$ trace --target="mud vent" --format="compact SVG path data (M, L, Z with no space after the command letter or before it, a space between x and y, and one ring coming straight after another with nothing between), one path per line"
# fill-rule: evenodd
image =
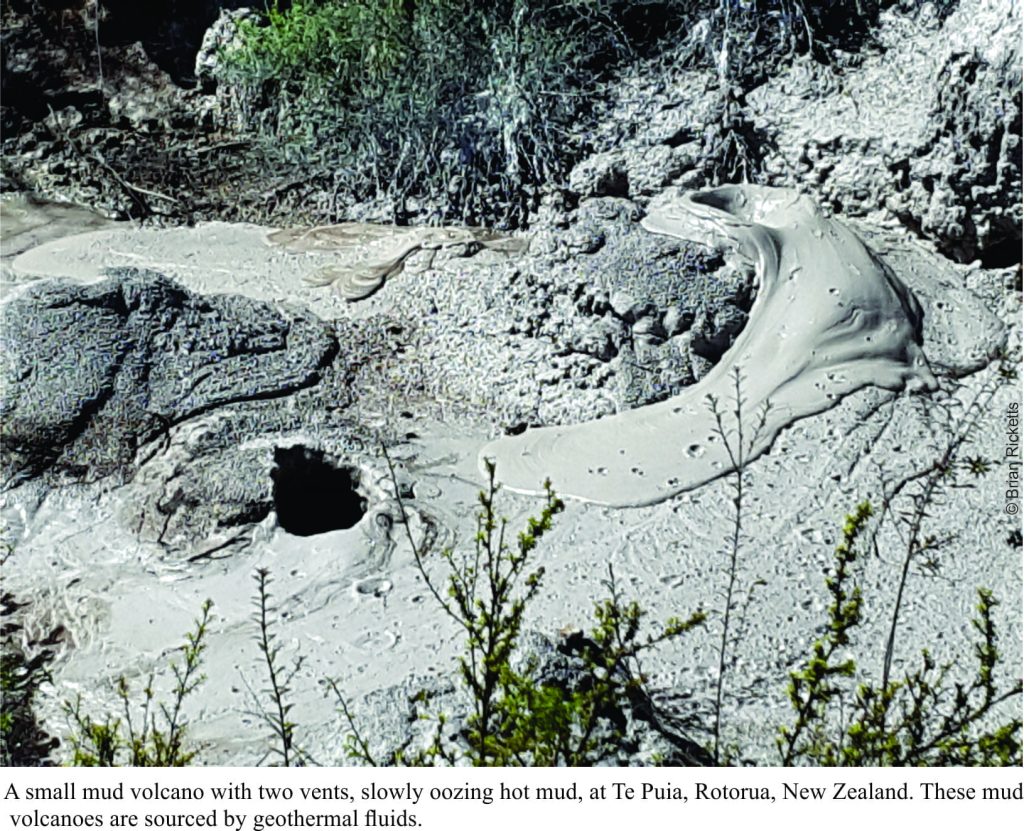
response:
M366 499L358 492L359 472L356 468L337 465L325 458L323 452L301 447L275 449L276 466L272 473L275 506L280 527L289 533L299 536L310 536L334 530L351 528L362 518L366 509Z

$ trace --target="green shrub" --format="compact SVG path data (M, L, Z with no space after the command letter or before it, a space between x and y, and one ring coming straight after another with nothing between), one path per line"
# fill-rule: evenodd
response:
M26 766L47 764L49 755L57 743L39 724L34 708L36 694L41 684L50 682L48 666L52 658L52 651L44 647L29 654L14 640L12 630L5 625L0 644L0 766ZM4 607L10 598L6 594L2 599Z
M324 106L330 96L355 96L394 73L408 54L411 32L408 20L402 12L403 3L392 0L359 0L355 2L333 2L322 0L295 0L283 8L276 2L268 8L265 25L257 25L246 19L239 24L243 47L226 52L229 76L253 85L270 84L279 112L286 118L288 104L306 96L308 104ZM315 131L324 127L311 121L308 126Z
M41 726L35 713L35 699L40 686L45 683L52 683L49 667L53 659L52 647L59 639L63 628L57 627L41 642L24 636L24 628L17 618L17 611L27 604L21 603L9 591L0 591L0 766L32 766L49 764L49 753L57 746L58 740L49 735ZM8 568L8 562L13 553L13 546L5 540L0 540L0 568Z
M263 112L252 114L273 151L309 167L354 199L388 198L400 219L416 199L428 198L437 204L438 218L481 224L515 225L537 201L539 184L560 179L587 148L576 127L589 116L600 81L626 57L657 39L686 16L692 5L678 0L638 3L613 0L503 0L482 4L461 0L301 0L286 8L275 3L268 12L266 26L244 25L241 47L226 53L226 78L247 90L260 90Z
M80 695L74 702L65 702L64 708L71 727L70 741L73 751L71 763L76 766L91 767L131 766L138 767L174 767L187 765L196 757L198 750L188 744L188 723L182 706L206 679L201 670L212 606L211 601L205 601L193 628L185 637L185 642L181 649L181 661L171 666L174 683L169 702L157 701L154 686L155 677L151 674L143 691L141 702L136 702L126 678L120 677L117 687L117 695L122 705L122 718L109 714L100 722L83 711Z
M513 657L521 638L524 613L541 588L544 569L532 565L533 552L563 506L546 482L546 503L539 517L528 519L527 527L511 544L506 521L496 514L495 466L488 461L488 487L480 493L476 537L472 551L445 550L440 555L447 568L447 583L441 587L432 579L425 560L429 552L410 538L420 572L438 605L466 635L465 649L458 660L460 681L473 707L464 729L454 737L446 736L444 716L439 717L433 744L418 753L396 748L384 761L388 764L423 765L470 763L475 766L589 766L614 755L624 744L627 724L611 715L631 709L638 700L649 702L638 661L639 655L704 623L705 615L699 611L685 620L673 619L651 634L641 635L642 611L636 602L625 603L610 572L607 584L611 596L595 606L595 626L577 655L581 659L580 676L573 686L544 680L537 655L518 662ZM355 723L338 683L329 681L351 730L348 740L349 755L371 764L378 764Z
M835 569L826 582L831 597L825 634L813 643L810 656L799 669L791 673L788 694L795 714L793 724L780 728L777 743L783 765L810 764L832 766L946 766L1018 765L1022 764L1021 719L1016 716L1002 723L993 723L998 705L1022 694L1020 680L1005 691L997 687L995 671L1000 659L992 612L997 603L988 589L978 589L977 617L972 623L980 638L974 648L977 664L970 681L949 681L950 675L958 667L953 663L938 667L927 649L921 652L921 667L899 679L852 686L857 663L845 654L853 631L862 621L863 598L852 571L873 510L865 501L846 519L842 541L836 550Z
M240 44L225 52L223 79L242 92L240 118L262 136L264 151L273 165L298 166L335 194L327 221L338 219L337 195L348 201L378 200L389 205L396 222L415 214L422 219L511 227L523 224L547 183L561 184L574 163L593 149L585 136L596 123L607 81L628 61L668 46L676 58L689 59L717 69L723 102L706 149L711 178L719 182L755 179L766 139L743 114L742 92L763 81L794 54L808 52L829 61L836 46L851 50L869 38L879 13L894 0L816 0L498 0L482 4L467 0L295 0L287 4L274 1L261 25L242 23Z

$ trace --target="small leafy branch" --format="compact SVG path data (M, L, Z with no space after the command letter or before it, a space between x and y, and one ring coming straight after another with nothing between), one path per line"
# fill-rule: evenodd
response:
M123 719L109 714L103 721L96 721L83 711L80 695L74 702L65 702L64 709L71 727L72 764L78 766L110 767L114 766L175 767L189 764L198 751L187 744L188 723L184 713L184 703L206 680L201 670L213 602L206 600L199 616L181 648L181 660L171 665L174 682L170 702L157 702L154 687L154 675L150 674L143 692L141 709L134 704L128 682L123 676L118 680L117 695L122 703Z
M622 722L609 718L610 714L650 707L650 701L645 689L647 681L639 662L642 653L683 635L705 622L705 613L698 611L685 620L672 618L658 631L641 637L641 624L644 614L636 600L626 603L619 590L611 567L605 584L610 596L595 605L595 626L576 652L583 662L583 670L576 686L568 689L558 684L537 682L537 662L530 664L525 672L506 671L503 675L497 765L588 766L607 757L626 743L626 730Z
M749 441L745 440L744 427L744 405L746 401L742 393L742 374L738 367L733 370L734 392L734 430L726 426L726 416L720 408L718 399L711 395L707 396L707 405L715 420L715 433L722 442L728 455L732 474L729 481L734 493L733 500L734 511L730 537L727 543L729 561L726 569L727 581L718 654L719 659L715 699L712 755L716 764L721 763L721 724L722 704L726 675L734 640L730 640L730 625L735 606L735 595L743 533L745 479L750 457L765 428L771 407L770 402L765 402L760 409Z
M921 765L936 766L1019 766L1021 762L1021 719L1017 717L989 729L990 716L998 704L1021 695L1021 681L1005 691L998 690L995 679L995 670L1000 658L992 613L997 603L989 589L978 589L977 615L971 623L980 637L974 649L978 664L970 683L954 682L951 689L946 683L954 664L937 665L927 650L922 651L920 668L899 680L877 689L870 685L861 686L856 693L853 723L848 727L843 764L899 766Z
M854 659L839 655L851 642L851 632L862 621L862 596L850 570L856 560L858 546L873 511L865 501L847 519L841 544L836 548L836 568L826 581L832 599L825 636L814 643L810 658L790 676L789 697L795 713L794 725L780 728L777 743L783 765L807 763L831 766L964 766L1021 765L1021 719L1017 717L993 726L999 705L1023 693L1020 680L1007 690L998 689L995 671L1000 659L992 613L997 603L988 589L978 589L977 617L972 623L980 638L974 647L978 664L971 682L946 683L955 663L938 666L927 650L921 653L921 667L898 680L858 686L853 693L850 714L845 723L835 721L833 713L848 695L848 682L857 673Z
M14 616L23 605L9 592L0 591L0 766L30 766L47 764L49 754L59 742L42 728L35 710L35 698L42 684L53 684L49 669L54 656L53 648L61 629L55 629L45 640L37 641L25 636L22 625ZM11 553L11 548L6 542L0 542L0 567L4 566Z
M814 640L811 656L800 670L791 673L788 694L795 713L793 726L780 728L777 742L784 766L794 765L798 759L822 760L829 757L830 740L827 735L827 717L830 707L842 694L841 679L851 678L856 670L853 660L839 658L840 651L850 644L850 633L861 621L863 599L859 586L850 588L851 570L857 558L856 551L858 542L874 512L869 502L863 502L846 519L843 529L843 539L835 551L835 571L826 578L826 585L830 596L829 619L824 637Z
M382 762L373 753L365 737L361 731L348 705L348 701L337 679L328 677L323 682L327 690L333 695L348 729L344 741L344 750L348 757L373 767L401 765L405 759L409 742L392 750L387 759ZM443 726L439 725L439 730L432 747L439 748L441 740L440 731Z
M498 737L502 719L500 699L508 687L511 656L521 633L525 608L539 590L545 568L527 569L528 560L542 536L552 528L552 518L565 507L554 494L549 480L545 484L546 502L539 518L529 518L526 530L518 535L517 544L512 548L506 540L507 520L496 516L494 503L498 487L495 481L495 465L487 462L488 483L486 493L481 495L473 554L460 557L451 549L444 550L442 557L449 569L447 598L443 598L433 586L421 559L417 558L422 574L444 610L465 631L467 651L459 660L461 676L473 699L474 713L470 719L467 739L473 760L479 764L501 763L502 753Z
M24 766L43 763L54 745L38 722L34 707L35 696L40 684L51 682L47 666L53 652L44 649L31 656L5 637L0 644L0 704L0 766Z
M966 461L973 476L983 475L988 469L963 458L965 448L977 431L980 420L987 411L994 396L1015 371L1010 361L1004 358L984 384L975 393L961 414L951 417L952 425L944 432L948 437L932 463L901 478L885 491L883 498L881 516L894 515L896 499L906 490L910 490L910 510L899 516L897 520L904 530L905 550L883 660L881 686L885 688L889 684L903 599L911 573L911 565L924 557L929 564L935 563L937 553L948 540L925 533L925 527L935 508L941 506L949 489L958 486L956 472Z
M441 558L448 568L449 578L443 593L430 575L425 561L429 552L412 538L407 512L398 487L396 491L403 522L421 575L440 608L462 629L466 636L466 653L459 658L460 677L472 700L473 708L466 735L467 754L472 763L478 765L500 764L504 754L498 736L502 720L501 701L511 679L510 659L520 635L526 606L539 590L544 569L528 570L528 560L543 535L552 528L552 518L564 509L564 503L554 495L549 482L545 483L546 502L539 518L530 518L513 547L507 540L507 521L495 513L495 497L498 491L493 463L487 462L488 486L479 495L480 509L477 516L477 530L472 551L460 554L450 547L441 552ZM430 756L454 763L454 756L436 742ZM393 466L385 452L392 480L398 482Z
M265 757L275 754L283 767L302 765L309 761L308 755L296 744L295 735L296 724L289 718L293 705L288 700L293 679L302 667L303 660L301 656L295 659L291 667L287 669L281 662L274 617L277 610L271 603L270 584L272 580L269 569L259 568L255 573L256 592L253 603L255 608L253 617L258 629L256 642L266 670L267 686L260 691L269 703L264 705L259 694L245 682L255 707L250 712L266 724L272 732L274 742Z

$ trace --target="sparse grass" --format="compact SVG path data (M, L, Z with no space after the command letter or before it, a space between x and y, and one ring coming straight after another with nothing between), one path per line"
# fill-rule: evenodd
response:
M725 0L708 0L694 4L696 26L690 29L691 60L715 69L719 99L717 113L705 127L703 159L707 180L714 184L758 182L773 137L755 125L747 113L745 93L765 82L796 56L809 54L822 63L835 63L838 55L849 61L866 44L873 44L879 13L899 0Z
M352 203L372 201L395 221L457 222L506 228L523 226L546 188L563 186L573 165L591 151L610 149L590 145L595 112L615 74L638 56L663 53L716 71L722 107L705 129L704 162L712 182L756 181L770 137L757 130L745 111L744 95L796 55L807 53L831 62L837 47L852 53L870 39L880 11L896 0L544 0L498 0L484 4L461 0L276 0L268 5L263 23L243 22L238 43L224 53L219 80L233 90L234 125L249 125L260 139L267 161L288 181L287 169L319 178L326 192L323 221L338 221Z
M799 54L810 54L821 63L833 63L838 49L851 55L866 45L875 44L874 33L881 12L900 0L715 0L704 5L708 10L709 36L706 41L711 54L707 57L722 77L746 90L762 83L786 61Z
M884 488L880 514L899 528L905 545L883 661L881 685L884 689L889 683L903 601L911 576L911 566L918 562L935 567L941 550L953 540L927 533L927 525L953 489L972 485L971 481L990 472L990 463L978 457L966 457L965 452L978 429L980 419L989 410L994 396L1007 382L1015 379L1016 361L1004 357L997 364L995 369L961 410L953 409L945 414L941 440L930 463L903 475ZM909 510L898 510L900 498L909 500ZM966 483L959 471L965 471L971 478Z
M717 765L722 762L721 731L722 704L727 671L731 663L737 637L729 628L735 611L740 549L743 543L744 497L749 459L765 428L771 402L765 402L758 413L752 430L745 437L744 408L746 401L742 392L742 375L738 367L733 371L733 407L729 426L717 398L707 396L707 405L715 420L715 431L728 455L731 473L728 480L733 491L733 511L731 532L726 544L728 563L724 571L726 579L720 641L718 651L718 667L715 699L712 756Z
M253 617L257 627L256 643L263 661L267 684L258 693L245 682L253 703L250 713L259 719L271 730L273 741L264 759L270 756L277 757L282 767L301 766L310 761L308 754L297 744L295 733L297 725L289 717L293 706L290 700L293 680L304 662L301 656L295 658L289 668L282 662L276 627L277 608L273 606L270 586L272 579L268 568L258 568L255 574L256 592L253 603L255 609Z

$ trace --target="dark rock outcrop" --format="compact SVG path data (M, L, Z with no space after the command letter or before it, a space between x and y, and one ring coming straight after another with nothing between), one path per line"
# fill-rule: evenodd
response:
M552 237L556 248L552 256L537 258L521 282L513 285L510 299L519 316L517 331L553 343L560 355L599 362L615 373L610 390L622 410L665 399L701 377L726 351L745 324L755 291L752 272L726 263L720 253L702 245L652 234L638 224L643 212L629 200L611 197L585 199L572 215L569 229ZM558 382L558 373L540 379L542 384Z
M2 312L4 397L2 402L3 478L10 484L48 472L86 481L130 469L137 449L180 422L229 404L279 398L316 383L339 350L331 329L310 314L283 312L267 304L235 296L197 296L160 274L118 269L109 280L88 286L61 281L41 283L3 306Z

